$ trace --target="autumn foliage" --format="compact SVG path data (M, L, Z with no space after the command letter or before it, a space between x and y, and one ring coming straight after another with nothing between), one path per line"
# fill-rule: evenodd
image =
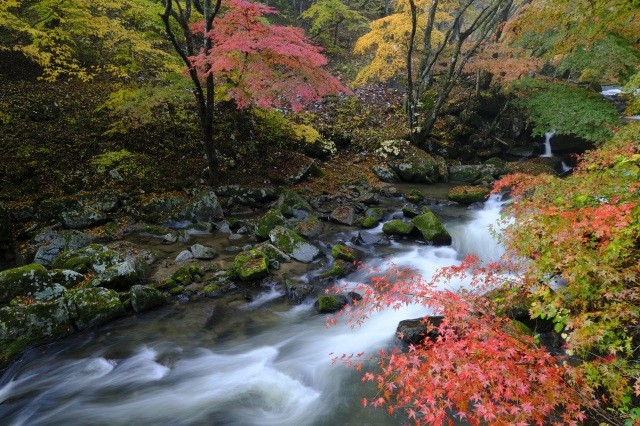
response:
M245 108L251 105L263 108L286 105L291 105L294 110L301 110L304 105L330 94L350 91L334 77L322 68L327 62L320 47L311 44L300 28L270 25L263 16L276 13L274 8L244 0L231 0L228 4L228 8L216 21L214 27L208 35L212 41L212 48L208 52L203 49L191 59L193 67L197 68L202 75L213 74L219 86L228 98L234 100L238 108ZM195 33L202 33L205 25L201 22L191 27Z
M420 303L431 316L443 316L442 323L428 323L428 338L419 343L381 352L368 359L362 354L335 359L365 370L362 380L376 383L379 392L362 400L363 404L385 408L391 413L402 410L414 423L440 425L458 418L474 424L576 424L588 418L613 424L637 424L640 418L636 400L640 393L638 359L640 296L637 285L640 254L637 242L640 237L638 194L640 187L640 125L629 125L601 148L585 154L573 175L563 179L547 175L509 175L496 184L495 191L510 190L513 198L506 211L514 219L505 224L507 256L495 264L483 264L470 257L457 266L447 267L425 280L413 272L392 267L385 273L374 273L369 283L357 285L364 298L344 313L352 324L358 325L378 310ZM513 318L517 311L550 323L564 342L561 352L552 354L539 342L539 336Z

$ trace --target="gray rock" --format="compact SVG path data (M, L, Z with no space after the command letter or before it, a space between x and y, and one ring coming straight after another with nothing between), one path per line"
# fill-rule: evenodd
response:
M95 287L101 287L118 290L119 291L127 290L132 286L140 281L140 276L133 263L128 261L124 261L107 267L90 284Z
M80 206L78 209L62 212L60 218L64 227L70 229L81 229L93 227L107 222L109 218L106 213L89 207Z
M317 238L322 232L324 227L322 222L314 215L309 215L309 216L294 226L294 231L305 238L309 239L313 238Z
M215 249L199 244L195 244L190 247L191 254L192 253L194 258L202 260L207 260L214 259L218 255Z
M212 191L208 191L197 196L174 214L175 219L189 221L193 223L211 221L222 218L224 216L222 208L216 194Z
M293 304L298 304L302 303L305 299L315 291L315 287L313 285L302 283L294 283L287 280L285 287L286 296L289 302Z
M377 151L382 156L387 157L387 164L397 175L402 180L407 182L430 183L444 182L448 181L448 172L445 160L440 156L430 154L412 145L406 141L385 141Z
M385 235L381 234L374 234L370 232L364 231L360 231L356 239L356 243L367 246L372 245L389 245L390 243L389 239Z
M94 238L80 231L74 230L68 230L56 231L49 228L43 231L34 238L30 243L30 248L31 252L35 251L34 262L49 267L54 259L64 250L75 250L87 246L92 243Z
M138 285L133 285L129 292L131 299L131 305L134 312L138 313L163 305L166 301L166 296L161 292L153 287Z
M357 216L355 209L352 206L347 205L341 206L337 208L332 211L330 217L333 221L350 226L351 226L356 222Z
M190 260L194 258L194 256L192 252L188 250L182 250L176 257L174 261L177 263L184 262Z
M431 327L431 331L427 332L428 328L424 318L420 318L404 320L398 324L396 332L399 338L404 342L408 344L418 344L427 338L433 341L437 339L438 334L437 329L443 321L443 316L431 316L426 319L429 323Z
M320 250L316 247L310 244L305 242L305 243L298 244L290 254L292 258L300 262L305 263L309 263L315 259L320 253Z

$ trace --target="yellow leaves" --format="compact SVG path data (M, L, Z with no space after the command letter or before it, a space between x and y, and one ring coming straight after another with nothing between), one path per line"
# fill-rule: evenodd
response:
M408 50L408 45L411 29L411 14L408 0L397 0L395 8L395 13L372 22L368 33L358 39L354 47L354 53L361 55L372 52L373 57L371 62L360 71L356 77L354 84L359 85L374 81L387 81L406 72L406 61ZM417 0L416 5L418 9L416 40L422 40L424 36L423 32L427 22L427 17L426 13L431 3L429 0ZM434 30L432 37L432 44L436 45L442 41L443 35L440 31ZM435 22L443 22L451 18L445 11L438 11ZM421 49L415 49L416 56L421 53ZM421 43L416 43L417 47Z

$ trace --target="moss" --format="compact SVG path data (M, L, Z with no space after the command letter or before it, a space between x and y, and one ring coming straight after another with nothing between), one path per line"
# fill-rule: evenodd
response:
M192 281L192 274L191 274L188 266L184 265L179 268L171 275L170 279L172 282L179 283L185 285L189 285Z
M450 234L448 232L434 213L427 209L426 208L422 214L413 218L412 222L422 235L425 242L431 243L435 245L450 245L452 241Z
M318 236L322 232L323 228L322 223L318 217L314 215L310 215L302 221L296 224L293 230L305 238L314 238Z
M328 296L322 296L318 298L314 304L314 306L319 313L330 313L335 312L339 310L347 304L347 300L345 296L341 295L336 296L334 295L330 295Z
M336 244L332 246L331 251L332 256L336 259L341 259L347 262L355 262L356 258L354 249L349 247L342 244Z
M129 293L131 300L131 306L135 313L144 311L163 305L166 301L165 295L153 287L138 285L136 285L131 288Z
M0 272L0 303L7 303L17 296L22 296L31 295L44 290L52 285L52 281L50 275L44 266L36 263L10 269Z
M268 276L268 259L266 255L258 250L255 249L239 253L234 260L234 269L237 273L239 278L243 281L249 282L256 281Z
M416 204L420 203L424 198L423 194L418 190L416 189L412 189L409 194L405 195L405 199L410 202Z
M265 213L257 222L256 227L254 232L257 237L264 238L269 238L269 232L274 228L279 225L284 225L286 221L280 210L273 209Z
M282 193L278 201L278 207L283 215L286 217L294 217L294 210L300 210L311 211L312 209L310 205L297 193L293 191L286 190L282 192Z
M126 311L116 291L104 288L96 287L71 290L67 292L67 305L70 316L76 328L80 330L103 324L125 315Z
M384 233L394 235L408 235L412 233L415 229L415 225L413 223L407 222L398 219L394 219L384 224L382 229Z
M286 253L291 254L300 244L305 242L304 238L303 238L295 232L282 226L276 226L270 233L270 238L272 243L277 247Z
M368 217L373 218L379 221L383 219L384 217L384 213L382 209L377 207L372 207L374 208L368 208L365 212L365 216Z
M203 289L204 294L208 297L217 297L222 295L222 290L219 284L211 283L211 284L207 284Z
M104 173L109 172L117 176L124 180L135 180L139 183L150 183L158 180L160 176L154 165L154 160L144 154L138 153L133 153L125 149L117 151L108 151L91 158L91 164L94 165L99 173Z
M332 277L339 278L343 277L349 273L350 269L348 263L340 259L336 259L330 269L319 276L322 278L328 278Z
M362 228L369 229L374 228L379 225L379 220L373 217L365 216L361 216L363 217L358 218L356 222L356 225Z
M179 295L183 293L184 289L184 287L179 285L177 286L175 286L169 289L169 293L172 295Z
M462 204L470 204L475 202L484 201L490 192L486 187L480 186L456 186L449 191L448 195L448 199Z
M192 264L188 266L188 271L192 278L195 278L196 275L202 275L202 273L198 265L194 264Z

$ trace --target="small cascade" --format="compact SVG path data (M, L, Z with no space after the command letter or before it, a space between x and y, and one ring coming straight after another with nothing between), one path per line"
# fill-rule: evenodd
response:
M562 174L564 174L570 172L573 168L569 166L563 161L561 162L561 166Z
M545 145L545 150L544 154L540 155L540 157L553 157L551 146L550 142L551 138L557 134L556 130L552 130L551 132L546 132L545 135L545 142L544 147Z

